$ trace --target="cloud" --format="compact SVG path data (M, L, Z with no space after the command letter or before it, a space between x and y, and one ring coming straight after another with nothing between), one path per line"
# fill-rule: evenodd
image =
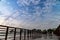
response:
M24 6L27 6L25 5L29 6L31 3L35 5L39 4L40 0L18 0L17 2L20 6L20 4Z
M14 8L14 7L12 7L12 5L9 6L7 5L7 6L4 4L5 6L1 5L1 7L0 7L1 9L0 10L3 15L1 15L1 17L7 17L5 19L6 20L6 23L4 23L4 25L10 25L10 26L15 26L16 27L17 26L17 27L19 26L25 28L33 29L33 28L40 28L40 29L42 28L43 30L44 28L47 29L47 28L53 28L56 27L58 24L60 24L60 21L59 20L60 20L60 14L59 14L60 13L59 10L56 11L56 8L53 7L59 7L57 6L58 3L60 5L58 2L60 2L55 0L17 0L17 2L16 2L17 4L16 4L18 8L17 9L13 9L11 10L11 8ZM55 11L53 9L55 9ZM3 11L5 11L3 12ZM59 8L58 8L59 9ZM57 11L58 11L58 12ZM8 13L8 14L7 14ZM7 19L7 20L6 20Z
M31 25L31 26L35 27L36 26L37 29L37 26L38 26L38 28L41 27L41 28L46 28L46 26L49 26L48 28L55 26L56 27L56 25L58 25L59 23L58 23L60 19L59 18L60 16L58 17L58 15L53 15L53 7L55 5L57 6L57 3L59 3L56 0L46 0L47 1L37 0L37 1L36 0L29 0L29 2L27 2L28 0L22 1L22 4L21 4L21 0L18 1L19 2L18 5L20 5L20 6L23 5L26 8L24 11L26 12L24 12L24 15L31 14L29 11L30 11L29 7L31 6L31 12L33 12L32 14L33 14L31 18L29 18L29 16L23 16L27 18L28 17L29 19L28 20L30 20L30 22L29 22L29 26ZM41 4L41 5L37 6L36 5ZM31 20L34 20L34 22L31 21ZM32 2L32 5L31 5L31 2ZM35 7L32 9L32 7ZM25 13L27 13L27 14L25 14ZM51 24L51 22L53 23ZM41 6L44 5L44 6ZM25 10L28 9L28 10ZM27 23L26 24L28 25ZM52 26L49 25L52 25ZM27 7L27 6L29 6ZM30 20L30 19L32 19ZM36 23L36 22L38 22ZM36 25L38 25L36 26ZM40 26L40 25L42 25ZM33 6L34 5L34 6ZM23 11L22 11L23 12ZM34 11L34 12L33 11ZM59 14L59 13L58 13ZM40 21L39 21L40 20ZM31 22L31 23L30 22ZM34 26L35 25L35 26ZM28 27L28 26L27 27ZM42 26L42 27L41 27Z
M13 13L10 8L12 8L7 5L6 5L5 1L7 0L3 1L0 3L0 11L3 17L4 16L8 16L12 14Z

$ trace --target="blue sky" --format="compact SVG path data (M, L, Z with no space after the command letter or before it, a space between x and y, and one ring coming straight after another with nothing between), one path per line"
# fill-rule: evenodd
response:
M52 28L56 28L60 23L60 0L0 0L0 24L7 25L11 26L20 27L31 29L35 28L40 29L45 29Z

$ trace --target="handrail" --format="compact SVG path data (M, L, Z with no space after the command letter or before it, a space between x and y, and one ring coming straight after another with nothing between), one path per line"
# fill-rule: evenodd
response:
M21 29L22 28L16 27L7 26L3 25L0 25L2 27L4 27L15 28Z
M21 40L22 36L21 38L22 34L23 31L24 33L24 40L26 40L26 35L29 35L25 33L30 29L18 28L20 27L14 27L2 25L0 25L0 27L4 27L2 28L0 28L2 31L2 29L6 29L5 38L5 40L9 40L7 39L8 37L9 28L14 28L14 32L13 30L14 34L14 39L12 40L16 40L16 31L17 33L16 29L19 29L20 30L19 34L20 32L20 39L18 40Z
M0 27L3 27L1 28L0 29L1 31L2 29L6 32L4 32L5 36L5 38L3 39L8 40L8 33L10 36L10 33L12 33L14 34L13 40L17 40L16 39L17 32L18 34L19 32L19 40L22 40L22 33L23 35L24 40L29 40L34 37L36 36L34 35L38 33L37 32L27 29L16 27L7 26L3 25L0 25ZM18 28L19 30L19 31L18 33L17 30ZM11 32L9 31L11 30ZM13 28L14 29L12 29L12 28ZM2 32L3 32L3 31L2 30ZM10 29L10 28L11 28L11 29Z
M5 25L0 25L1 27L5 27L14 28L20 29L29 30L31 29L26 29L18 27L7 26Z

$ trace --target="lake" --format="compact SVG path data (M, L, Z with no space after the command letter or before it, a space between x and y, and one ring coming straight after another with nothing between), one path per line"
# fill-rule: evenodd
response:
M39 38L33 40L60 40L60 36L57 36L53 34L41 34L43 35Z
M53 34L40 34L40 37L36 38L33 37L32 39L30 37L29 40L59 40L60 40L60 36L57 36ZM13 40L13 34L11 34L7 37L9 37L8 40ZM4 40L4 36L0 36L0 39ZM19 35L17 35L16 38L16 40L19 40ZM22 36L22 40L24 40L23 35ZM26 40L28 40L27 38L26 36Z

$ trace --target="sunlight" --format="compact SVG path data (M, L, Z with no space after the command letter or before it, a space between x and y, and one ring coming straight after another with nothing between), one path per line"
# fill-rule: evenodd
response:
M0 18L0 25L3 24L4 20L5 19Z

